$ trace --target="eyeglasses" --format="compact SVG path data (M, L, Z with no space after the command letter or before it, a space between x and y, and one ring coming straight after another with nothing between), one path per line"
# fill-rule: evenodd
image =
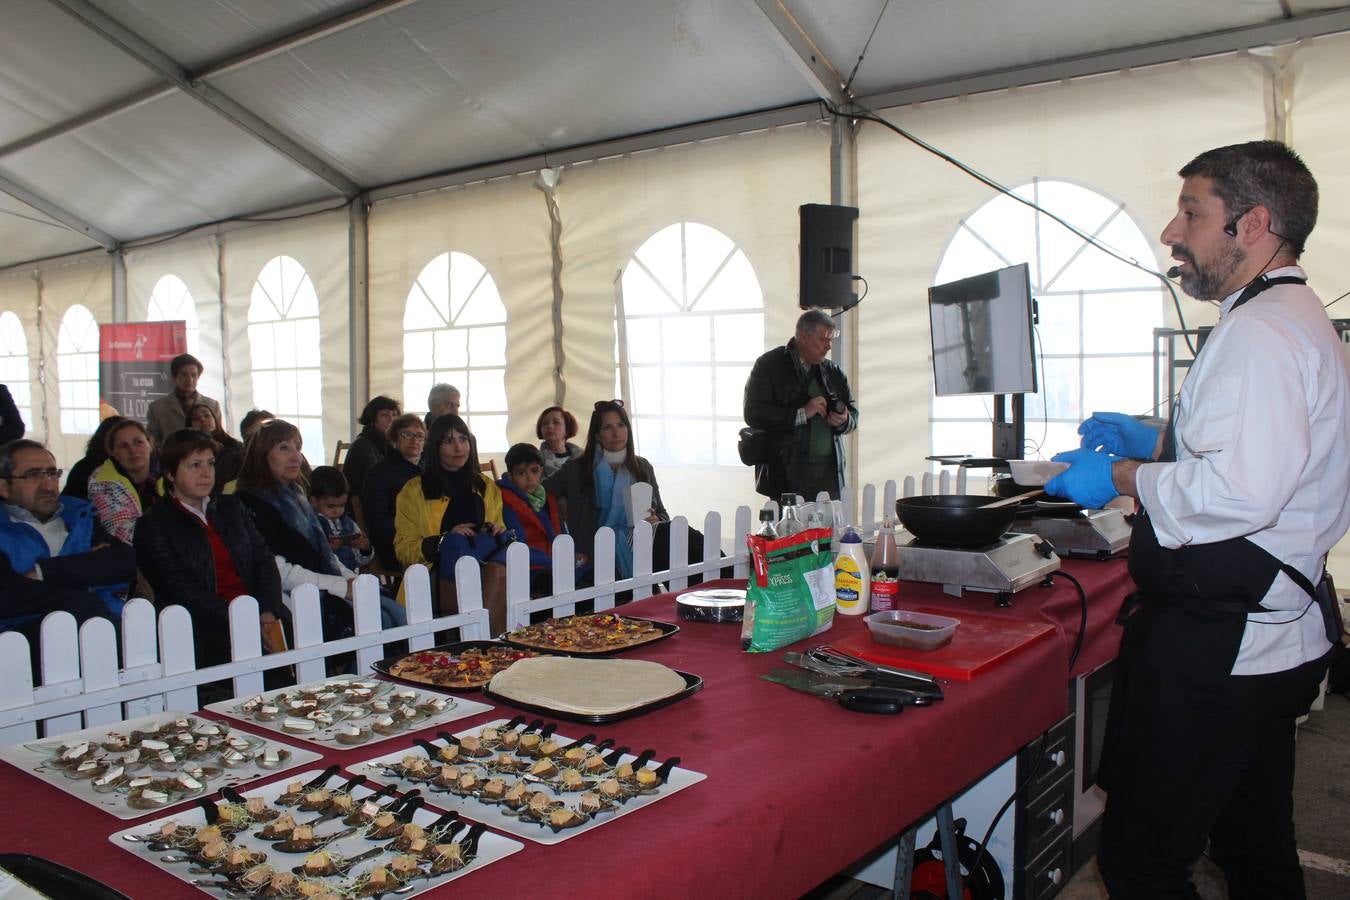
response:
M425 442L426 438L426 433L422 431L417 431L406 430L398 432L398 439L414 442Z
M605 400L597 401L594 406L594 411L599 411L604 408L610 406L616 406L620 408L625 408L624 400L616 398L611 400Z
M45 469L35 469L11 476L7 476L5 480L10 481L40 481L48 479L59 480L63 475L65 470L60 468L49 468Z

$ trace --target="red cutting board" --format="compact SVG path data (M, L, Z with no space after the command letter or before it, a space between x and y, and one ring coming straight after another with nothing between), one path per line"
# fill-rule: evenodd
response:
M961 621L949 644L932 650L903 648L874 641L869 630L831 643L835 649L872 662L925 672L940 677L968 681L1037 642L1046 638L1056 630L1053 624L998 618L969 613L954 614L948 609L919 609L914 610L957 618Z

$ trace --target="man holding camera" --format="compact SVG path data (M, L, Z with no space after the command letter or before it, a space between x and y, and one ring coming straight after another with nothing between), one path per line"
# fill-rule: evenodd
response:
M747 459L747 440L743 438L742 459L755 465L757 492L775 499L783 493L796 493L812 501L821 491L838 500L844 481L844 457L842 437L857 427L858 413L846 375L828 358L837 329L829 314L813 308L799 316L794 337L784 346L768 351L757 359L744 390L744 419L748 426L760 433L750 435L748 443L754 446Z

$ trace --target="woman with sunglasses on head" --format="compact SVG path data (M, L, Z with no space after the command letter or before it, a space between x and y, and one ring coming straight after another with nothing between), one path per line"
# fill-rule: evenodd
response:
M400 563L406 566L416 563L436 566L443 615L458 610L453 568L460 557L469 556L481 562L483 602L489 612L491 633L495 635L505 630L505 547L510 541L503 524L503 504L500 490L489 474L481 472L475 439L459 415L445 414L433 420L423 457L420 477L410 480L398 494L396 503L394 547Z
M218 446L209 434L198 428L180 429L166 438L161 455L169 495L145 514L135 533L136 562L154 590L159 607L176 604L186 607L192 616L195 652L198 668L230 661L228 605L236 596L249 595L258 601L263 647L268 653L286 650L274 625L290 617L282 604L280 579L274 556L238 498L232 496L212 497Z
M388 427L386 438L392 450L369 470L361 493L362 511L368 533L381 565L390 573L403 569L394 550L395 520L395 507L398 494L407 483L421 473L421 461L427 435L421 416L409 413L394 418Z
M135 419L125 418L108 430L105 442L108 458L90 475L88 495L96 510L100 522L110 535L127 544L132 544L136 524L144 512L157 501L163 489L159 481L160 472L157 452L145 426Z
M350 603L352 581L357 575L341 565L330 546L324 527L308 499L301 434L295 424L274 418L256 430L247 443L237 486L237 496L251 514L255 525L275 556L283 592L288 594L303 583L319 586L325 639L332 640L353 634L353 615Z
M622 400L596 402L589 424L583 454L565 463L555 474L544 481L545 490L561 499L569 531L573 537L578 556L593 560L595 532L602 526L612 527L616 535L615 557L619 577L629 577L633 574L632 531L635 523L629 520L627 492L633 483L644 482L651 486L652 502L645 518L656 530L653 548L653 567L657 571L669 568L668 513L665 509L651 462L635 453L628 414ZM689 552L691 558L702 559L703 535L695 529L689 528Z

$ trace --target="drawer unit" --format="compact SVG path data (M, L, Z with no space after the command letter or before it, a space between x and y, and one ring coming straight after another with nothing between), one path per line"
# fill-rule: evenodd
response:
M1065 778L1051 790L1026 804L1020 816L1022 828L1018 839L1020 844L1025 846L1025 858L1036 858L1048 847L1066 833L1071 839L1072 817L1072 778Z
M1061 837L1030 863L1018 869L1014 897L1030 900L1046 900L1056 895L1069 881L1072 876L1070 855L1072 838L1066 831Z
M1018 753L1018 784L1022 783L1034 769L1036 773L1034 779L1025 789L1022 796L1026 798L1034 798L1040 796L1054 784L1067 772L1072 772L1074 765L1074 716L1069 715L1047 731L1043 738L1032 742ZM1035 767L1039 756L1039 768Z

